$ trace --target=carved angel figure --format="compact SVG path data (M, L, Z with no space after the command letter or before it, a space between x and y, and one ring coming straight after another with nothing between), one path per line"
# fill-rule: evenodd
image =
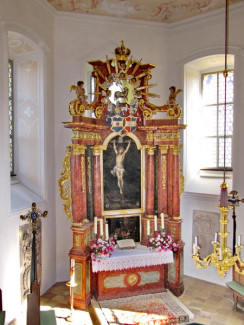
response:
M174 106L174 105L176 101L176 97L181 91L182 93L182 89L178 89L177 91L175 86L172 86L170 88L169 87L170 93L168 102L169 106Z
M77 99L81 101L82 104L87 104L87 98L88 98L85 94L84 83L83 81L78 81L77 84L77 86L75 85L70 86L70 91L75 90L77 97Z

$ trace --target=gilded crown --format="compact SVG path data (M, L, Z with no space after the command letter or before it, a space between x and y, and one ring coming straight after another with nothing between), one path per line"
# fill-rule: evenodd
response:
M114 52L115 52L116 58L118 60L124 60L126 61L128 56L130 55L131 51L130 49L125 47L124 45L124 41L122 40L121 42L121 46L116 48Z

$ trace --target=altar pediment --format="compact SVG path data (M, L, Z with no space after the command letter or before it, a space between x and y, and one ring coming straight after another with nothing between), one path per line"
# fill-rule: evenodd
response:
M145 125L144 120L150 119L158 112L166 112L168 119L179 119L181 116L181 109L176 101L176 97L182 90L176 90L175 86L169 87L169 96L161 106L150 103L150 98L161 97L150 89L157 85L151 82L151 71L155 66L149 63L145 64L140 61L133 59L130 49L126 48L122 40L121 45L114 50L115 58L108 58L104 61L99 60L89 61L93 68L92 76L95 82L95 89L93 95L94 99L91 104L87 102L87 97L84 92L82 81L78 81L77 85L72 85L70 90L76 90L77 98L72 101L69 108L71 116L83 116L86 110L90 110L94 112L96 118L105 120L107 125L111 126L114 116L119 116L124 118L131 117L130 122L134 125L134 129L138 126ZM134 117L135 123L132 123ZM122 128L125 133L126 129Z

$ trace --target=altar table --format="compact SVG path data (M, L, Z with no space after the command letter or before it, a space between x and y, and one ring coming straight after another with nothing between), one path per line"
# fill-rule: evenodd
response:
M160 292L165 291L164 280L164 264L173 263L173 252L169 250L160 252L153 252L147 246L138 245L133 249L116 249L109 258L103 258L99 261L92 261L92 269L96 290L95 295L98 300L115 298L143 294Z

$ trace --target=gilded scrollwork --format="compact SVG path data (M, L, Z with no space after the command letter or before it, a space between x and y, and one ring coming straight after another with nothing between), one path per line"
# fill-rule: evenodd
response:
M81 116L84 115L86 108L79 99L74 99L74 100L70 102L69 109L69 110L70 115L74 115L73 116L77 115Z
M182 172L182 170L180 170L180 175L179 173L180 177L180 185L179 183L180 189L180 196L184 191L184 180L185 182L184 176Z
M162 187L164 191L166 189L167 175L167 162L166 155L163 155L162 162Z
M71 208L72 204L71 191L71 180L70 176L71 172L70 167L71 147L72 146L68 146L66 149L66 156L64 157L63 164L63 170L61 173L61 177L58 182L60 190L60 195L62 199L65 203L63 204L65 213L67 214L67 217L73 221L73 218Z
M87 140L101 140L101 135L100 133L92 132L83 132L79 130L73 130L72 135L72 139Z
M164 140L171 141L175 141L180 139L180 133L178 129L176 132L171 131L159 132L151 133L153 132L148 132L146 137L147 141L151 141L160 140L158 141Z
M86 187L85 178L85 171L86 173L85 166L85 157L83 156L81 156L81 189L84 194L85 192Z
M172 119L179 119L181 117L182 113L182 111L179 105L177 104L173 105L175 106L169 107L169 109L167 111L167 116Z

